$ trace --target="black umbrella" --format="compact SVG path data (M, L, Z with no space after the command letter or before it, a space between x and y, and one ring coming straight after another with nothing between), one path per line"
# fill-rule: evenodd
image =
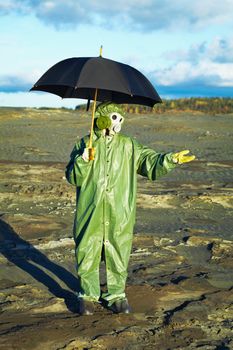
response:
M111 101L117 103L139 104L153 107L154 104L162 101L155 89L146 77L136 69L128 65L108 59L103 58L101 53L99 57L79 57L69 58L59 62L50 68L35 84L30 91L38 90L52 93L65 98L80 98L94 101L92 113L92 124L89 148L92 148L92 136L96 101Z

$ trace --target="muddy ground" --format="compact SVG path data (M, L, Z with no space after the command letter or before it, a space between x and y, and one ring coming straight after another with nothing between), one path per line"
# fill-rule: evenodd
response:
M127 315L116 315L97 304L94 316L78 316L77 311L76 294L77 286L72 229L75 206L75 187L68 184L64 178L64 170L75 140L89 131L90 117L78 111L60 110L13 109L1 108L0 113L0 189L1 193L0 242L1 251L0 260L0 297L1 301L0 326L0 348L6 350L115 349L186 349L224 350L233 349L233 259L233 115L222 115L210 116L201 114L183 113L160 115L127 115L123 132L161 152L189 149L197 156L197 161L181 166L156 183L138 176L137 217L126 292L134 313ZM106 288L104 265L101 265L101 287Z

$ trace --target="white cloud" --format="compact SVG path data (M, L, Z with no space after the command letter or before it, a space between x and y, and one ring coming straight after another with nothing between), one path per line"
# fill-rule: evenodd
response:
M10 11L18 10L18 6L17 6L15 1L13 0L4 0L0 1L0 12L4 14L5 13L12 12Z
M0 75L0 91L4 92L8 92L17 91L15 92L22 91L28 91L41 74L36 70L31 70L28 72L13 73L9 75Z
M180 0L176 0L172 1L168 0L159 1L153 0L122 0L114 1L104 0L100 1L92 0L87 0L82 2L75 0L52 0L48 1L40 0L5 0L0 2L0 13L5 14L14 11L18 11L25 14L32 13L42 21L57 28L78 26L81 23L87 23L98 24L112 28L124 28L126 27L143 31L171 28L175 30L182 29L205 28L211 25L227 23L232 23L232 18L233 0L223 0L220 2L217 0L198 0L194 1Z
M227 40L220 38L215 38L212 42L201 50L199 56L202 57L204 53L206 56L211 58L212 60L213 61L222 63L233 62L233 39L231 38Z
M4 15L13 12L27 13L29 9L31 9L33 5L33 0L28 0L30 1L24 0L0 0L0 14Z
M191 62L185 61L177 63L167 68L158 70L150 73L150 78L158 84L166 86L170 86L182 84L195 85L206 85L210 86L231 87L233 86L233 63L218 63L208 60L204 60L194 64Z
M169 51L163 54L164 58L174 61L178 62L182 60L183 61L188 61L196 63L202 60L210 60L214 62L223 63L229 63L233 62L233 38L229 38L227 39L219 37L216 37L209 43L205 41L198 44L192 45L189 49L185 50L181 50Z
M192 46L186 50L178 50L165 53L164 57L171 60L173 62L168 67L153 71L150 75L156 83L166 86L171 86L181 84L227 87L233 87L233 38L227 39L217 37L209 42L204 42Z

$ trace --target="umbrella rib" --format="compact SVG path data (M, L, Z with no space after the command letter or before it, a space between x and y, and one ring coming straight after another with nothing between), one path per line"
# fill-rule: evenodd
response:
M121 74L124 80L127 85L127 90L129 91L128 96L129 94L132 98L133 96L130 86L129 82L127 78L124 73L123 69L121 68L124 66L128 66L125 64L121 64L120 66Z

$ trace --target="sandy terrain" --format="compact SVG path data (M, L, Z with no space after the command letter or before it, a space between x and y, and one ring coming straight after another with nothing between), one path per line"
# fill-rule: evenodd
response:
M189 149L197 156L197 161L181 166L162 179L153 183L142 177L138 177L137 217L133 247L129 267L127 286L128 298L134 312L128 315L115 315L98 304L94 316L81 316L77 315L76 294L77 283L75 272L74 249L72 229L75 206L75 187L68 184L64 178L64 170L76 138L87 134L91 118L76 111L62 110L2 109L0 111L0 189L1 193L0 232L0 269L1 279L0 290L1 306L0 349L34 350L117 349L185 349L225 350L233 348L233 259L233 115L210 116L201 114L129 115L126 120L123 132L161 152ZM104 266L101 266L101 286L105 288Z

